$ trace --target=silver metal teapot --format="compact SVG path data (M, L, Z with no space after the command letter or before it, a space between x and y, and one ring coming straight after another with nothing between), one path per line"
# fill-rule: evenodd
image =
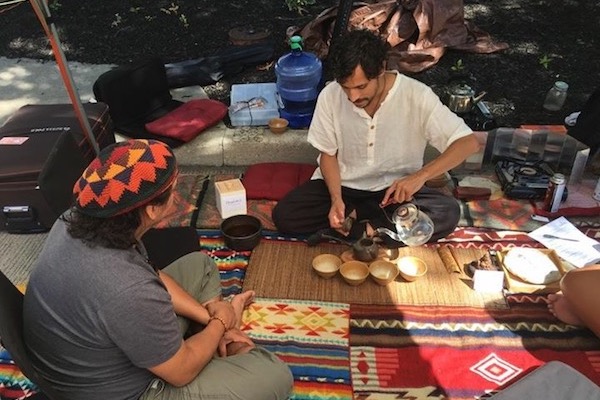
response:
M398 207L394 212L390 220L395 225L397 233L386 228L380 227L376 231L381 234L385 234L394 240L401 242L409 246L419 246L424 244L429 241L434 231L434 225L430 217L426 214L418 209L417 206L411 203L405 203Z
M475 96L475 91L469 86L465 84L462 84L451 87L448 94L448 108L455 113L463 113L470 112L473 108L487 93L482 91L479 95Z

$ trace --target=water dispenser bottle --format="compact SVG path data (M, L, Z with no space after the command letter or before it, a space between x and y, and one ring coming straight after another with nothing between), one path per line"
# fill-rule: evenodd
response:
M275 66L277 90L281 101L280 116L288 120L290 128L301 128L309 126L314 112L317 97L321 86L322 64L315 54L302 51L302 37L293 35L290 39L291 52L280 57Z

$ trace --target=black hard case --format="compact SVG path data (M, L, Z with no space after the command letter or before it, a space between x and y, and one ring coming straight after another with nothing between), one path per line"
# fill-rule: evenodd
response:
M74 183L95 155L93 148L89 143L78 122L72 104L56 104L54 105L28 105L21 108L0 128L0 138L13 137L27 137L25 141L18 145L0 145L0 229L15 233L25 233L45 231L49 229L60 214L70 206L72 201L72 190ZM115 142L113 125L106 105L102 103L91 103L83 105L100 149Z

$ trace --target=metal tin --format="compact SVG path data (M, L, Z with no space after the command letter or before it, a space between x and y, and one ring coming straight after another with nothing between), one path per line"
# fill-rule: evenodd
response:
M553 213L557 212L560 206L560 205L566 184L566 180L563 174L556 173L550 178L548 186L544 199L543 210Z
M600 177L597 183L592 196L595 200L600 201Z

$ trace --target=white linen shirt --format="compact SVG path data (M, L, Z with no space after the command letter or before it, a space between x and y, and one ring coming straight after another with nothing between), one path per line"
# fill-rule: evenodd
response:
M377 191L389 187L394 180L413 173L422 168L425 148L428 143L441 152L445 151L450 144L460 138L468 135L473 132L460 118L446 107L429 87L418 81L394 71L396 78L394 83L380 107L372 117L349 101L340 84L336 82L329 83L319 95L313 119L308 132L308 142L319 151L333 156L337 154L342 186L367 191ZM317 168L311 179L323 179L320 168Z

